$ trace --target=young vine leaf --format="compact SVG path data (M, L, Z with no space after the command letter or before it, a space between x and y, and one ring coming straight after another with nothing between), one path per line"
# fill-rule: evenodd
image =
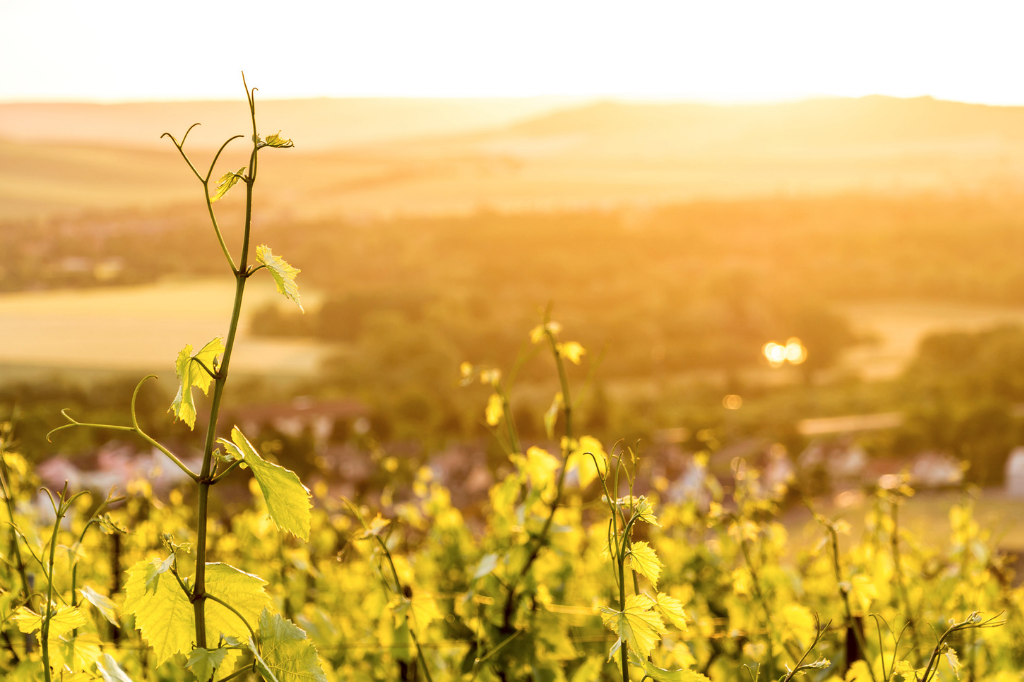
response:
M194 607L172 574L167 572L159 574L151 588L146 587L146 575L150 568L161 561L157 558L140 561L127 571L124 612L135 615L137 628L153 649L157 666L178 652L185 654L191 652L195 631ZM206 592L230 604L249 623L255 622L261 611L270 604L270 598L263 589L264 580L223 563L208 563L206 573ZM239 637L249 637L249 629L234 612L211 600L205 604L207 631L214 638L224 635Z
M120 627L117 612L116 604L109 598L97 592L91 587L86 586L78 590L82 597L95 607L107 621L116 627Z
M243 174L246 169L244 165L236 171L226 173L218 179L218 185L214 193L210 198L210 202L216 202L221 198L240 180L244 178Z
M104 682L132 682L131 678L124 671L113 657L108 654L103 654L97 665L98 670L103 678Z
M71 631L87 624L88 620L80 608L66 605L59 605L54 608L49 623L49 638L58 638ZM30 634L37 631L41 631L43 615L36 613L28 607L22 606L16 609L12 619L17 625L20 631L26 634Z
M644 657L648 656L653 648L667 631L658 613L650 611L655 603L645 594L627 596L624 611L619 611L606 607L601 608L603 623L629 645L631 649Z
M294 147L293 140L281 137L280 132L266 136L266 139L257 138L257 148L269 147L276 148L289 148Z
M226 350L221 338L217 337L210 341L196 354L192 355L193 347L189 343L179 352L175 367L176 374L179 380L179 389L170 409L177 419L181 419L193 430L196 417L196 411L192 388L197 387L207 395L212 378L207 370L216 372L215 359Z
M230 455L241 460L250 468L264 496L270 517L278 528L308 541L311 518L311 494L295 473L281 466L265 461L236 426L232 429L231 440L218 439Z
M688 628L681 602L672 597L659 592L656 595L654 602L656 608L666 620L670 622L679 630L686 632Z
M271 614L266 609L260 614L257 635L260 644L259 651L250 643L257 661L257 668L266 682L327 682L327 678L320 666L316 650L312 641L307 638L306 633L291 622L277 614Z
M569 470L578 469L578 479L581 488L586 488L600 475L606 474L607 464L607 455L598 439L591 436L581 436L577 445L569 456ZM595 458L599 464L595 464Z
M74 637L50 638L50 650L51 664L58 670L66 668L73 671L82 671L89 670L103 657L102 644L97 634L93 633L84 633ZM62 679L67 680L68 675Z
M196 678L197 682L209 682L217 669L221 667L228 652L228 649L220 648L211 650L203 648L195 648L190 653L186 665L192 672Z
M632 569L649 580L654 587L657 588L657 584L663 565L654 551L647 542L640 541L632 544L629 554L630 562Z
M278 292L295 302L298 307L304 312L299 296L299 288L295 281L296 275L302 271L292 266L281 257L273 254L270 248L265 245L257 246L256 257L257 262L265 266L272 276L276 284Z

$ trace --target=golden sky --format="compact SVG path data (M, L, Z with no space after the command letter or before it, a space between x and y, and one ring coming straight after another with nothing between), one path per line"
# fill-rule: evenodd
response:
M556 95L686 99L728 102L788 99L816 95L917 95L994 104L1024 104L1023 2L911 2L862 0L847 2L629 0L621 2L561 0L370 0L327 2L202 1L0 0L5 35L0 42L0 101L194 99L236 99L242 94L238 71L243 68L264 97L359 96L511 96Z

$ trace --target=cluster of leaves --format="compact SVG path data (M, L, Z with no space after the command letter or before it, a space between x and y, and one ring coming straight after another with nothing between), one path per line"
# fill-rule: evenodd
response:
M131 400L131 426L70 422L54 431L83 427L129 432L160 451L187 475L198 502L194 512L177 489L165 505L143 481L95 506L84 493L46 492L51 515L32 502L35 482L24 458L11 450L11 425L0 428L0 479L7 518L0 542L0 668L10 680L226 680L257 676L268 682L395 679L582 682L611 679L669 682L734 679L745 666L754 681L808 675L820 680L932 682L944 657L952 674L1008 682L1021 668L1019 619L1024 591L1012 587L965 500L951 515L952 545L947 551L924 546L898 528L900 503L913 492L904 485L875 493L866 538L842 553L843 524L818 516L824 541L794 562L778 506L786 484L766 485L738 459L730 496L706 470L707 452L694 457L691 491L679 504L663 505L656 494L636 495L637 453L577 432L567 364L581 365L588 354L581 343L562 339L562 327L545 314L509 374L469 362L460 368L466 385L480 381L490 392L482 418L508 453L509 473L491 488L485 524L473 529L426 469L420 472L413 501L388 505L388 519L322 488L310 493L294 473L262 454L236 426L227 438L217 438L220 398L226 381L246 280L266 268L282 294L300 306L294 268L264 245L247 264L251 222L247 216L239 266L225 244L212 204L242 182L250 209L259 149L292 147L290 139L256 134L254 93L247 91L254 124L249 165L224 175L211 192L212 165L203 176L184 153L183 141L172 140L200 182L215 233L237 285L229 331L198 349L186 345L174 363L180 387L169 410L191 430L197 424L197 390L212 394L202 469L198 472L139 427L135 406L144 378ZM546 441L523 442L508 398L521 366L547 348L560 386L543 418ZM236 469L250 470L256 508L225 520L210 515L210 489ZM996 619L979 613L1009 613L1011 627ZM874 621L877 644L869 637L868 617ZM941 624L933 644L925 636Z

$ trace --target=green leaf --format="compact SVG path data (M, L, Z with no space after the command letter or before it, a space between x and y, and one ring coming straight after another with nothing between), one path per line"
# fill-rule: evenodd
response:
M129 569L125 587L126 597L123 611L136 616L136 627L154 650L156 666L177 653L189 654L195 638L195 622L193 606L173 575L166 572L157 574L149 588L145 585L150 568L161 564L159 557L139 562ZM270 604L270 598L263 589L264 580L223 563L207 563L206 568L206 592L230 604L250 624L255 623L261 611ZM234 612L209 599L205 606L207 637L214 642L222 635L244 638L249 637L249 629Z
M185 422L190 429L194 428L196 412L192 388L197 387L207 395L212 378L207 370L216 371L216 358L225 350L221 338L217 337L209 342L196 354L192 355L193 347L189 343L179 352L175 367L176 374L179 380L179 389L170 409L177 418Z
M640 657L631 649L629 653L630 664L643 670L646 676L658 682L710 682L707 677L693 670L688 669L670 670L659 668L649 661Z
M97 667L104 681L105 682L132 682L131 678L123 671L115 660L108 654L104 654L98 662Z
M278 528L308 541L311 518L311 494L295 473L281 466L267 462L260 456L236 425L232 430L231 436L232 440L219 439L229 454L244 461L252 471L265 498L270 516Z
M629 554L631 568L648 579L655 588L657 588L657 584L663 564L658 558L654 550L650 547L648 543L641 541L632 544Z
M645 594L627 596L624 611L618 611L605 607L601 609L603 623L629 645L630 649L637 652L644 657L648 656L653 647L660 641L661 635L667 632L659 614L650 610L655 603Z
M215 202L224 196L239 180L243 179L243 174L247 167L243 166L236 171L226 173L218 179L218 185L214 193L210 198L210 202Z
M257 657L257 667L266 682L327 682L327 678L321 668L313 642L307 638L306 633L291 622L277 614L271 614L265 610L259 616L258 638L260 645Z
M79 589L79 593L103 615L106 620L116 627L120 627L117 612L117 608L115 603L107 597L98 593L92 587L86 586Z
M304 309L300 303L298 286L295 282L295 276L302 271L293 267L282 258L273 254L270 248L265 245L259 245L256 251L256 261L265 266L272 276L277 286L278 292L293 300L304 313Z
M187 668L191 670L199 682L208 682L212 678L214 673L222 664L229 650L221 648L211 650L203 648L195 648L190 653L186 664Z

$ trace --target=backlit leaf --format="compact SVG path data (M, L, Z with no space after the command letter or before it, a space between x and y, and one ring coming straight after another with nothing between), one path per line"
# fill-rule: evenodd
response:
M648 579L656 589L657 584L663 565L658 558L653 548L651 548L647 542L640 541L632 544L629 554L631 568L641 575Z
M269 247L260 244L256 251L256 261L265 266L272 276L279 292L296 303L300 309L304 312L299 296L299 288L295 281L296 275L302 271L292 266L279 256L275 256Z
M586 352L585 348L576 341L558 344L558 349L561 356L567 359L575 365L579 365L582 357Z
M619 611L606 607L601 609L603 623L629 645L632 650L637 652L643 657L647 657L653 648L667 631L659 615L651 610L654 605L653 601L644 594L627 596L624 611Z
M123 611L136 616L136 627L153 649L157 665L178 653L188 653L192 648L195 638L195 623L193 606L173 575L166 573L158 574L150 589L146 588L146 576L150 567L160 563L159 557L139 562L129 569L125 587L126 597ZM264 580L223 563L207 563L206 568L206 592L230 604L250 625L256 622L262 610L270 605L270 598L263 589ZM217 641L221 635L249 637L249 629L234 612L211 600L207 600L205 607L207 636L210 641Z
M57 638L75 629L87 624L88 620L80 608L67 605L58 605L53 607L49 623L48 633L50 638ZM16 609L12 619L17 625L21 632L28 634L41 630L44 616L35 612L28 607L22 606Z
M554 336L557 337L561 330L561 325L557 322L552 321L545 324L538 325L533 328L530 333L530 339L533 344L537 344L544 340L549 332Z
M179 381L179 389L170 409L176 417L186 423L190 429L194 428L196 412L192 388L197 387L206 395L213 379L207 371L216 371L216 358L225 350L221 338L217 337L210 341L196 354L192 355L193 347L188 343L179 353L175 365L176 374Z
M948 647L944 653L950 668L958 679L960 676L961 664L959 660L956 651L953 649Z
M117 662L108 654L103 654L98 663L97 668L105 682L132 682L131 678L121 668Z
M493 427L499 424L504 413L504 409L502 399L497 393L493 393L489 397L485 412L485 418L488 425Z
M244 177L243 174L247 167L243 166L236 171L226 173L217 180L218 184L214 193L210 198L210 202L216 202L226 194L238 181Z
M327 678L321 668L315 647L304 631L279 615L264 610L259 617L259 626L257 634L259 642L260 673L267 682L327 682ZM267 676L268 671L273 677Z
M497 565L499 556L494 553L490 553L482 557L474 573L473 578L478 579L491 573Z
M526 475L534 489L542 492L554 484L555 474L558 470L560 465L558 459L543 449L532 445L527 451L527 455L513 455L509 458L517 465L520 471Z
M280 132L268 135L265 140L259 141L257 147L287 148L294 147L293 140L281 137Z
M79 593L103 615L106 620L116 627L120 627L117 612L117 608L115 603L107 597L98 593L89 585L79 589Z
M56 669L66 668L73 671L80 671L91 670L93 666L99 662L102 656L102 647L99 637L94 633L84 633L74 637L68 636L50 640L50 647L51 663Z
M680 630L685 632L688 628L683 608L680 601L668 595L658 592L654 600L655 606L658 612L667 620Z
M579 483L581 488L587 488L599 475L605 475L607 468L607 455L600 441L592 436L582 436L579 440L577 446L569 456L569 468L578 470Z
M295 473L283 467L263 460L236 425L232 430L231 436L232 440L219 439L219 441L232 456L244 460L251 470L264 496L270 517L278 528L308 541L311 518L311 494Z
M198 682L209 682L213 675L216 669L220 668L229 650L221 648L211 650L203 648L195 648L190 653L186 665L186 667L192 671Z

